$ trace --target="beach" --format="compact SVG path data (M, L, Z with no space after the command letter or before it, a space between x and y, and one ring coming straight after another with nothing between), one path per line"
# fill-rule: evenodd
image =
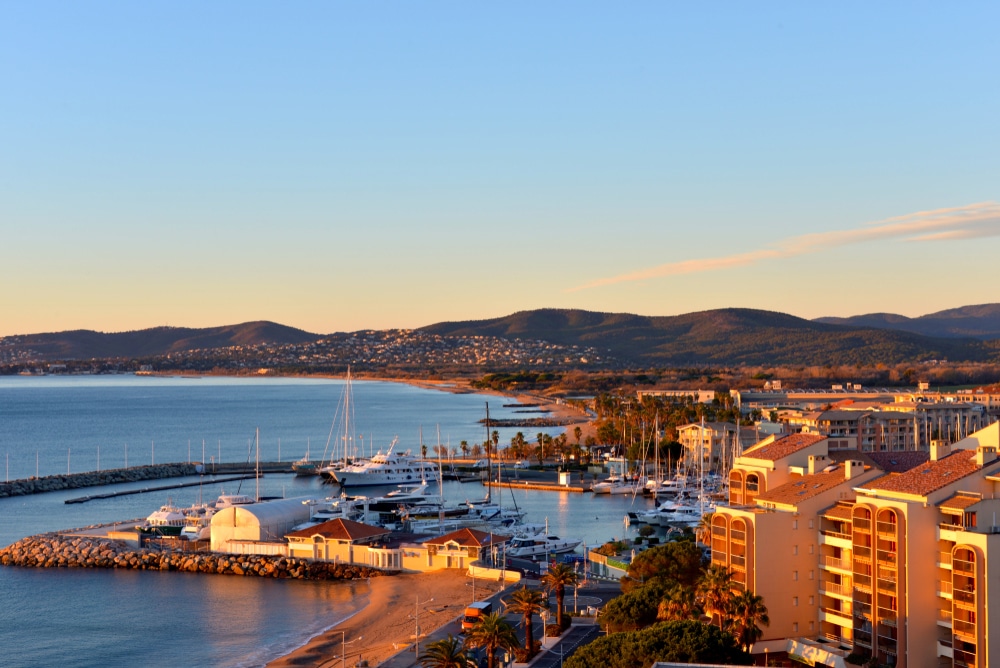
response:
M346 648L347 665L353 665L363 659L373 668L414 641L415 613L418 609L421 635L429 634L461 615L466 605L473 600L472 581L463 570L444 569L425 573L410 573L369 579L368 605L340 624L311 639L308 643L287 655L267 664L271 668L339 666L342 651ZM500 590L500 583L476 579L475 598L480 600Z

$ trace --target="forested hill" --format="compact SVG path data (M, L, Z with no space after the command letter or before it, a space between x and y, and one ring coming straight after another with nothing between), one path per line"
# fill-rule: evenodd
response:
M889 313L879 313L855 316L844 318L831 317L819 318L817 322L845 325L853 327L869 327L905 331L926 336L943 337L969 337L984 340L1000 339L1000 304L986 304L956 308L925 315L915 318Z
M47 359L100 359L148 357L198 349L208 349L255 345L266 343L281 345L304 343L318 340L319 335L267 321L260 321L210 328L196 328L164 327L113 333L106 333L89 330L78 330L7 337L8 344L35 351Z
M593 312L578 310L540 309L488 320L438 323L419 330L440 335L482 335L509 338L540 339L565 345L593 346L625 362L649 366L671 366L695 364L754 365L892 364L946 359L952 361L990 361L996 359L996 347L990 343L969 338L928 337L909 332L815 322L776 312L746 309L725 309L662 317Z

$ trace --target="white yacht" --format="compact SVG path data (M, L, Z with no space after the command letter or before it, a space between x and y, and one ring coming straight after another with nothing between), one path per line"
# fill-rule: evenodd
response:
M419 482L430 479L436 479L439 473L438 464L411 455L411 451L407 450L404 454L394 454L391 445L387 453L380 452L368 460L330 472L339 484L346 487L399 485Z
M544 533L538 533L531 535L514 536L505 551L506 555L517 557L533 557L573 551L583 541L572 539L564 539Z

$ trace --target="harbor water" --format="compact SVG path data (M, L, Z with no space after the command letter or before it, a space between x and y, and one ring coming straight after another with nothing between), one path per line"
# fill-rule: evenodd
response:
M286 653L353 613L364 602L365 582L324 583L137 571L0 568L0 643L4 650L3 665L259 666ZM321 459L345 386L333 380L194 378L87 377L0 378L0 450L12 479L40 475L123 467L127 442L130 465L199 459L214 444L216 458L230 462L249 461L254 431L260 428L261 459L291 461L304 456L308 440L311 458ZM429 448L440 442L455 449L461 441L482 442L486 432L480 421L489 400L491 417L517 417L502 398L427 390L394 383L353 382L356 425L366 452L370 443L383 449L398 435L400 449L419 450L420 432ZM213 500L223 493L257 494L257 481L217 483L208 475L188 480L196 486L68 504L63 502L97 490L72 490L0 500L0 547L37 533L139 519L166 503L182 506ZM526 522L549 524L550 533L579 539L591 546L631 532L623 520L627 511L651 507L644 498L493 488L493 498L526 511ZM270 473L259 481L261 496L328 496L340 490L317 479ZM481 484L445 481L442 492L450 503L482 498L487 492ZM100 492L158 486L147 481L100 488ZM504 429L499 442L508 443L517 429Z

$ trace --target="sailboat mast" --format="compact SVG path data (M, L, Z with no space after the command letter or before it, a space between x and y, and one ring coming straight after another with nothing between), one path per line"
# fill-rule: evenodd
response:
M489 456L489 448L488 444L490 439L490 427L489 406L487 401L486 404L486 416L485 420L487 451L487 489L486 500L488 504L491 500L491 487L489 483L491 482L491 459Z

